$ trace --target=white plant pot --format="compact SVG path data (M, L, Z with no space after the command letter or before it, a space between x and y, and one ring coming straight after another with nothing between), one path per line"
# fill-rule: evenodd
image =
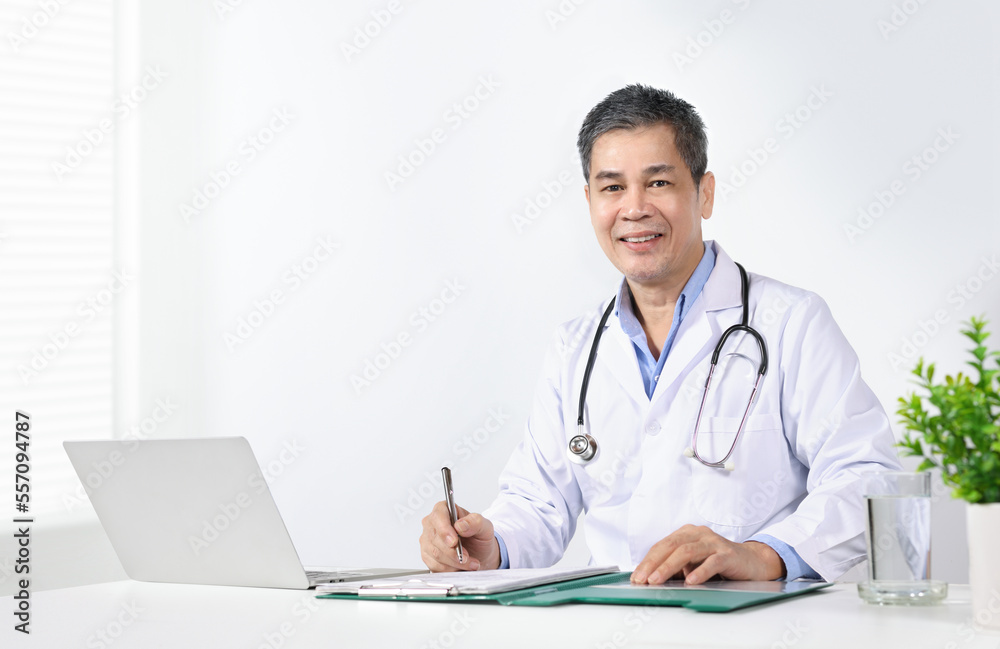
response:
M1000 502L990 504L969 504L967 508L967 524L969 551L970 579L973 601L973 618L975 625L984 628L1000 630L1000 554L997 550L997 543L1000 538Z

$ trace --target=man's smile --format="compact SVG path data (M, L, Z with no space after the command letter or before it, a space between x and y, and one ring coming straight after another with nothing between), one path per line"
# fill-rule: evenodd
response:
M646 235L642 235L630 236L621 237L620 240L627 242L635 243L639 243L651 240L655 238L662 237L662 234L650 234Z
M623 236L618 237L618 241L628 250L633 253L641 253L646 254L660 249L661 239L664 239L664 233L647 230L628 233Z

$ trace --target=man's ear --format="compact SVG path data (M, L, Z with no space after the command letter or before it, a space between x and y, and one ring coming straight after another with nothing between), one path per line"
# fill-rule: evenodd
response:
M589 207L590 205L589 184L586 184L584 187L585 197Z
M712 216L714 204L715 186L715 177L713 173L709 171L704 174L699 185L699 198L701 215L702 219L707 220Z

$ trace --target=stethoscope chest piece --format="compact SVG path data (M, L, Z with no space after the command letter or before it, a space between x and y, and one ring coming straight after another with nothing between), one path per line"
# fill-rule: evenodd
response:
M599 448L596 439L589 434L583 432L581 427L581 432L570 440L567 451L570 460L579 465L585 465L596 459L599 453Z

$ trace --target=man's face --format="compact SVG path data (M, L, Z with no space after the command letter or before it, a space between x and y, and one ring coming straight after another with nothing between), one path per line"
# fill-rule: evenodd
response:
M682 285L694 270L703 253L701 221L712 215L715 183L713 173L706 173L697 189L688 168L675 147L673 127L663 123L631 130L617 129L600 136L593 145L589 182L585 189L594 229L599 243L611 262L626 276L630 283L652 287Z

